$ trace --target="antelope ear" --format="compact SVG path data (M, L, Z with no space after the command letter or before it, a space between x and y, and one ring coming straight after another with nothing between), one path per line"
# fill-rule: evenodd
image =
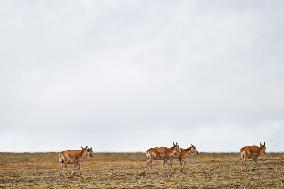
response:
M191 146L192 147L193 147L192 143Z
M260 141L260 146L262 146L261 142Z
M82 147L81 145L81 149L85 149Z
M264 141L264 145L265 147L265 143Z
M175 145L174 141L173 144L174 145Z

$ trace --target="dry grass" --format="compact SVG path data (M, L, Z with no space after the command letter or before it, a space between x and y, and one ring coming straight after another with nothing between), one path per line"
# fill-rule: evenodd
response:
M249 188L284 188L284 153L271 153L267 154L264 160L260 161L257 169L253 171L253 161L248 161L248 169L244 171L240 171L240 155L233 153L202 153L189 159L190 166L182 172L179 170L179 166L177 162L174 163L174 170L171 174L169 171L162 171L162 162L156 161L152 171L144 175L143 172L145 169L145 155L142 153L100 153L96 154L94 159L83 162L82 167L81 175L74 176L67 169L65 176L62 176L60 171L56 153L0 153L0 188L98 188Z

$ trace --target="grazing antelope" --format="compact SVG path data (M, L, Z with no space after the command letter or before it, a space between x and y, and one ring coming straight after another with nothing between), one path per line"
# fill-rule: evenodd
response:
M187 157L191 154L198 154L198 152L195 146L191 144L191 146L185 149L181 148L180 147L181 153L180 152L179 156L173 156L174 159L178 159L180 164L181 169L183 169L182 163L184 163L184 165L187 164L186 159L185 161L186 157Z
M93 159L93 152L92 148L88 148L88 146L84 147L86 148L81 147L81 150L69 150L63 151L58 154L59 158L59 162L61 165L62 171L64 167L67 168L67 164L74 164L74 169L77 165L79 172L80 170L80 163L88 157L92 157Z
M260 156L266 153L265 149L266 151L265 141L264 144L261 144L261 142L259 147L255 145L253 146L247 146L243 147L240 149L242 161L241 168L242 171L243 169L243 164L247 165L246 164L246 159L253 159L255 162L254 168L256 168L257 162L257 161L259 157Z
M174 143L173 141L173 145L171 148L163 147L157 147L151 148L146 151L147 163L146 170L146 172L149 166L152 168L153 159L154 160L163 160L163 169L164 171L164 166L166 163L170 166L170 170L172 170L172 164L171 162L173 158L173 156L179 156L180 152L180 149L178 143Z

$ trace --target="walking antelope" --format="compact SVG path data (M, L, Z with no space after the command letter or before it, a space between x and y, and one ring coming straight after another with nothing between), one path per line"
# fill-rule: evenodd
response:
M59 158L59 162L61 165L62 171L64 167L67 168L67 164L74 164L74 169L77 165L79 172L80 170L80 163L88 157L92 157L93 159L93 152L92 148L88 148L88 146L84 147L86 148L81 147L81 150L69 150L63 151L58 154Z
M147 172L148 167L152 168L153 159L154 160L163 160L163 170L166 163L170 166L170 170L172 170L172 163L173 156L178 156L180 153L180 149L178 143L174 143L173 141L173 145L171 148L163 147L157 147L151 148L146 151L147 163L146 170Z
M186 157L187 157L191 154L198 154L198 152L195 146L191 144L191 146L185 149L181 148L180 147L181 153L180 152L179 156L174 156L173 155L174 159L178 159L180 164L181 169L183 168L182 163L184 163L184 165L187 164L186 159L185 161Z
M255 145L253 146L245 146L240 149L242 161L241 166L241 170L243 170L243 164L247 165L246 164L246 159L253 159L255 162L254 168L256 168L257 164L257 161L259 157L260 156L266 153L265 149L266 151L265 141L264 144L261 144L261 142L259 147Z

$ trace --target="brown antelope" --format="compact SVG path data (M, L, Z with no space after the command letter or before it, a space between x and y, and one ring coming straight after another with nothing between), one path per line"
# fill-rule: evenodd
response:
M246 159L253 159L255 162L254 168L256 168L257 164L257 159L258 161L259 156L264 155L266 153L265 149L266 151L265 141L263 145L262 146L261 142L259 147L255 145L253 146L245 146L240 149L242 161L241 168L242 171L243 169L243 164L247 165L246 164Z
M84 147L86 148L81 147L81 150L69 150L63 151L58 154L59 158L59 162L61 165L62 171L64 167L67 168L67 164L74 164L74 169L77 165L79 172L80 170L80 163L88 157L92 157L93 159L93 152L92 148L88 148L88 146Z
M191 154L198 154L198 152L195 146L191 144L191 146L185 149L181 148L180 147L181 153L180 152L179 156L173 156L174 159L178 159L180 164L181 169L183 169L182 163L184 163L184 165L187 164L186 159L185 161L186 157L187 157Z
M163 160L163 171L164 169L164 165L167 163L169 166L171 171L172 169L172 162L173 156L178 156L180 153L180 149L178 144L173 142L173 146L171 148L163 147L157 147L151 148L146 151L147 163L146 170L147 172L148 167L152 168L152 167L153 160Z

